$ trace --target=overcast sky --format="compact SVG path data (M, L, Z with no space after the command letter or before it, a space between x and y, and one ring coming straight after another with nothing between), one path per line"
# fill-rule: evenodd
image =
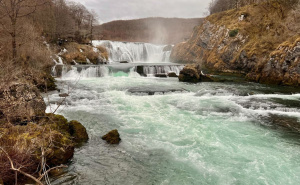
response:
M208 5L211 0L72 0L79 2L84 5L90 10L92 9L98 14L100 23L108 22L114 20L122 20L142 18L149 17L170 17L189 18L204 17L205 13L208 12Z

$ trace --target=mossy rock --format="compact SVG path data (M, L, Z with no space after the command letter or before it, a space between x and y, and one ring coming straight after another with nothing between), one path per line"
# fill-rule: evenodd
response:
M113 130L107 133L107 134L101 137L103 138L101 139L106 140L107 143L112 144L119 144L119 143L121 140L120 136L118 132L118 130L114 129L116 130Z
M179 78L179 81L183 82L187 82L196 83L200 81L200 74L199 74L197 69L195 67L191 66L186 66L181 72L180 70L180 74L178 78Z
M70 134L73 140L76 144L81 144L83 142L87 142L89 138L87 133L86 128L79 122L74 120L69 122L69 128Z
M69 134L69 125L68 121L64 116L60 115L54 115L56 114L48 113L50 114L46 114L47 119L44 121L49 124L50 124L51 128L53 128L53 129L61 132L65 134Z

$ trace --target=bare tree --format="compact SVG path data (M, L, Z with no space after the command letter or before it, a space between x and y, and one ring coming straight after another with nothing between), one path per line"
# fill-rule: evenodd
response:
M38 5L39 6L44 4L48 1L40 0L1 0L0 3L0 14L1 12L0 19L0 23L5 30L9 33L11 37L12 55L13 60L15 60L17 56L17 43L16 39L17 35L17 23L19 19L27 16L35 12ZM2 19L7 19L9 23L8 25L4 23L7 23Z

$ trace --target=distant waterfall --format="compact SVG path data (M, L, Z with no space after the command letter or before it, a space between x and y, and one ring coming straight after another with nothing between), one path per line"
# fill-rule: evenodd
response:
M122 61L133 62L145 62L154 63L169 62L170 55L171 51L165 48L171 48L166 45L156 45L148 43L138 43L128 42L106 41L93 41L93 45L95 46L99 46L100 45L106 47L109 53L109 61L112 62L118 62Z

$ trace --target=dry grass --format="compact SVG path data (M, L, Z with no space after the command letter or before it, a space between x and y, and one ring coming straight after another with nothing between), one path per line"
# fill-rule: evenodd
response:
M69 147L73 147L73 143L70 135L66 132L64 127L68 127L67 126L66 120L61 118L60 116L53 115L49 115L41 120L40 119L39 124L31 123L25 126L14 126L6 124L6 125L1 124L0 131L0 145L8 154L14 163L16 168L21 168L21 170L38 178L39 164L42 158L42 149L45 153L46 161L59 162L64 162L62 161L56 161L53 159L54 155L63 156L65 152ZM10 168L10 164L4 152L0 152L0 176L4 182L4 183L11 184L15 181L15 174Z
M97 64L99 53L94 52L93 47L88 45L84 45L72 42L67 44L66 43L65 47L67 50L68 51L61 56L66 60L66 62L69 64L73 63L73 60L80 64L87 64L87 59L89 59L91 63L96 64Z
M291 40L295 39L295 35L300 35L300 24L297 23L300 17L300 5L291 10L284 7L276 1L272 1L269 3L265 3L249 5L235 10L235 9L224 12L213 14L206 19L215 24L220 25L224 25L231 30L238 29L241 34L248 37L247 41L241 49L246 51L250 57L254 55L260 57L262 57L270 54L270 52L276 49L279 45L287 40L291 41ZM238 21L241 14L247 14L247 17L242 21ZM288 13L285 15L283 15L281 9Z

